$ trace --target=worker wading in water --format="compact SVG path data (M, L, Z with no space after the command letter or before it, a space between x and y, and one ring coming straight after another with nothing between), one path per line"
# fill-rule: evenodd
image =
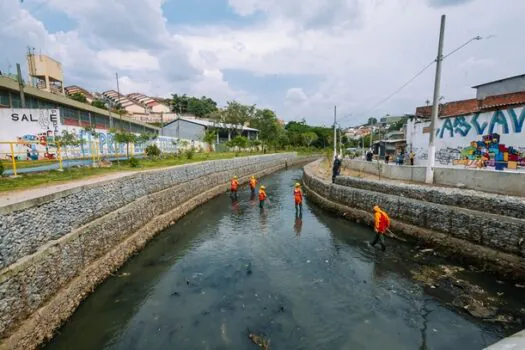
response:
M386 249L384 237L385 233L388 229L390 225L390 219L387 213L380 209L380 207L376 205L373 209L374 211L374 228L376 235L371 245L374 246L379 242L383 251Z
M294 194L295 208L296 212L296 216L298 215L302 216L302 211L303 193L301 187L302 186L298 183L295 184Z
M265 186L260 186L259 193L259 205L260 209L262 209L264 208L264 204L267 198L267 195L265 190Z
M251 176L250 180L249 181L249 187L251 191L252 197L255 193L256 189L257 181L255 177L256 176Z
M236 176L235 175L231 181L231 186L230 188L231 192L231 196L233 199L237 199L237 193L239 185L238 177Z

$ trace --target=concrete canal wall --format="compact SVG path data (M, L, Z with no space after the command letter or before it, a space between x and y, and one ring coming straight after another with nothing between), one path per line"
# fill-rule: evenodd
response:
M447 167L436 167L434 175L435 184L449 186L461 186L470 189L507 195L517 196L521 196L525 197L525 173L513 171L498 171L482 169L455 168ZM424 183L426 178L426 166L418 166L400 165L379 163L352 159L345 159L343 162L343 167L376 175L386 178L408 181L412 181Z
M479 264L485 268L514 279L525 280L525 220L523 220L525 211L525 200L506 196L484 194L475 191L390 183L351 177L339 177L335 184L328 183L316 174L320 160L305 166L304 181L309 199L350 219L357 220L373 225L372 207L378 203L392 218L392 231L444 248L447 252Z
M43 197L14 204L0 208L0 340L0 349L31 349L52 336L54 331L72 314L80 303L100 283L117 269L133 254L141 249L148 240L196 207L227 190L230 179L236 174L242 182L246 182L250 175L263 176L290 165L313 160L299 157L294 153L287 153L204 162L139 173L114 180L78 187Z

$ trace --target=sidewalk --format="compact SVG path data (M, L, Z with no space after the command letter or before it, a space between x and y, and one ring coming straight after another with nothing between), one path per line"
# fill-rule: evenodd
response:
M102 175L95 175L95 176L63 183L45 185L25 190L19 190L3 192L0 192L0 207L1 207L29 200L78 187L82 186L115 179L130 175L139 172L137 171L125 171L121 172L113 173Z

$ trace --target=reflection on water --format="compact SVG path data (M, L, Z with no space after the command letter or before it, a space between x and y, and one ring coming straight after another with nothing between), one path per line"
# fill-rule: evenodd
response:
M158 236L138 255L129 261L116 276L107 280L83 304L46 349L103 349L255 349L248 338L250 332L270 338L273 349L480 349L516 329L503 330L495 324L480 322L465 314L459 313L440 298L432 295L410 278L412 248L389 240L386 254L368 245L373 236L372 230L337 218L305 203L302 216L295 216L293 186L301 171L293 169L266 178L265 182L270 200L261 212L257 198L251 198L248 191L239 193L238 200L232 201L226 194L200 207Z

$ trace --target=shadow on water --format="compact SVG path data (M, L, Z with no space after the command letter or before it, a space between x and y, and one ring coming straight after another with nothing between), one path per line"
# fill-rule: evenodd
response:
M226 193L193 211L156 237L115 275L101 285L90 295L45 349L254 349L247 336L251 332L270 338L272 349L478 349L497 340L509 332L494 324L483 323L451 307L445 299L412 279L412 269L422 262L413 260L415 248L388 240L387 252L383 253L366 244L373 236L371 229L337 218L305 202L302 217L296 216L293 201L293 185L301 175L301 169L292 169L261 179L260 183L266 185L269 198L264 209L260 211L258 200L243 188L235 202ZM424 264L445 264L444 258L431 257ZM513 306L523 308L525 303L518 299Z

